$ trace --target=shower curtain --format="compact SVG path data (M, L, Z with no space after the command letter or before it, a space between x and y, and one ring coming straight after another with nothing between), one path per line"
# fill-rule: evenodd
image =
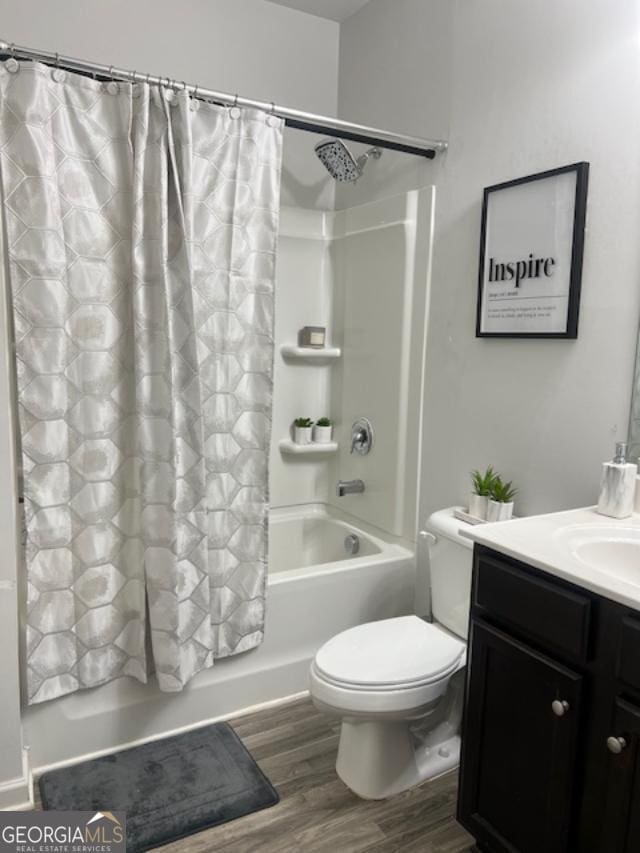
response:
M154 668L162 691L177 691L216 658L252 649L263 637L273 345L273 296L283 121L261 112L217 107L159 87L99 81L46 66L10 61L0 66L0 170L13 309L25 505L28 596L26 623L27 692L30 702L39 702L129 674L143 682Z

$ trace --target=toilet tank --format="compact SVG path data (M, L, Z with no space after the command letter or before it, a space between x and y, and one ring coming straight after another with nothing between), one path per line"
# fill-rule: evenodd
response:
M453 507L435 512L429 518L426 525L429 535L428 556L433 620L463 639L467 639L472 571L473 541L460 535L460 529L468 525L453 517Z

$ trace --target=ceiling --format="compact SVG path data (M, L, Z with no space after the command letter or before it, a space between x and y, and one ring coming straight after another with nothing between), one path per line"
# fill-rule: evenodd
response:
M267 0L270 2L283 6L296 9L303 12L339 22L343 21L365 6L370 0Z

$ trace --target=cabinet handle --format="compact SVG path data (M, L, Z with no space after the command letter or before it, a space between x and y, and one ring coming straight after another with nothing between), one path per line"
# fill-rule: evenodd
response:
M619 737L611 736L607 738L606 744L609 751L614 754L619 754L627 747L627 743L624 737Z
M556 699L551 703L551 707L553 712L556 716L561 717L565 715L570 709L569 703L565 700L560 700Z

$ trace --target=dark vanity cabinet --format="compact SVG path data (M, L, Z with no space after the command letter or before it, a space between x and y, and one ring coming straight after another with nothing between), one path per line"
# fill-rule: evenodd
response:
M640 614L477 544L474 554L474 571L458 809L458 819L475 838L478 850L493 853L634 853L640 852Z

